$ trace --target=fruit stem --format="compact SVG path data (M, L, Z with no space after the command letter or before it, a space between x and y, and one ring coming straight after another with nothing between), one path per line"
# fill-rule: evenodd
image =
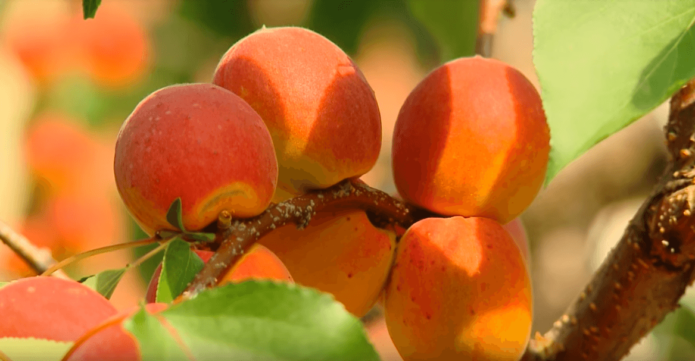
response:
M131 262L126 265L126 269L136 267L140 265L167 247L171 241L172 241L176 238L173 238L162 242L156 247L137 259Z
M48 276L66 266L89 257L114 251L146 245L161 241L159 238L153 237L147 239L131 242L122 243L94 249L71 256L53 265L41 274L41 276Z

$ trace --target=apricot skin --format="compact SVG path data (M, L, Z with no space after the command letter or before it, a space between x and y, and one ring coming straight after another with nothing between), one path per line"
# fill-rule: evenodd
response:
M327 188L345 179L359 176L370 170L376 162L381 146L381 118L373 91L356 65L341 49L324 37L312 31L296 27L260 29L234 44L222 58L214 74L214 83L230 90L244 99L260 114L268 127L274 142L280 169L277 195L273 201L278 202L311 189Z
M474 57L454 60L434 70L411 92L401 109L395 126L392 150L394 180L400 194L408 201L440 214L492 218L503 224L510 221L526 209L538 192L544 180L549 154L549 131L539 94L528 80L517 70L497 60Z
M62 361L138 361L142 360L139 347L134 337L122 327L122 322L128 317L137 312L139 308L136 307L119 313L93 328L80 337L66 354ZM169 305L161 303L152 303L145 306L146 313L154 314L160 312L166 309Z
M271 251L267 248L257 243L248 251L226 275L220 283L220 285L239 282L250 279L271 279L280 281L293 282L293 278L281 260ZM155 270L148 286L146 296L146 302L151 303L156 302L156 295L162 266L160 264ZM196 250L195 252L206 264L215 252L200 250Z
M75 341L85 332L118 312L116 308L105 298L91 289L77 282L51 277L32 277L22 279L9 283L0 289L0 314L2 318L0 325L0 338L10 337L25 338L37 338L58 341Z
M530 262L530 252L528 238L525 228L520 218L516 218L503 226L506 231L510 234L520 248L525 261L528 263Z
M356 210L313 219L307 228L299 230L293 225L285 226L261 238L260 242L274 252L287 267L296 283L333 294L336 300L342 303L349 312L358 317L365 315L377 300L387 279L395 250L395 233L373 227L364 211Z
M160 229L171 229L165 215L171 203L179 196L182 200L184 226L190 230L199 230L216 220L220 211L228 209L237 218L251 217L259 214L269 205L277 180L277 164L270 135L258 114L241 99L229 91L211 84L186 84L166 87L155 92L143 100L123 124L116 143L115 162L115 176L118 189L125 204L143 230L151 234Z
M484 218L453 217L448 219L430 218L415 223L404 235L399 243L391 278L385 292L385 316L390 335L404 360L518 360L525 349L530 333L532 318L532 291L528 273L520 251L507 232L495 221Z

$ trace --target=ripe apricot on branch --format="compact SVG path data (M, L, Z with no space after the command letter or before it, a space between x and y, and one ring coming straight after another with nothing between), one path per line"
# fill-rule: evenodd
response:
M77 282L68 280L50 277L32 277L18 280L6 285L0 289L0 314L2 318L0 325L0 338L10 337L23 338L34 338L58 341L75 341L85 332L118 312L116 308L105 298L93 290Z
M505 224L524 211L535 197L544 180L549 154L549 131L539 94L530 82L517 70L497 60L474 57L453 60L432 71L410 94L401 109L395 126L392 153L394 179L399 192L406 200L440 214L491 218Z
M271 279L280 281L293 282L292 276L280 259L271 251L267 248L259 244L255 244L251 248L232 268L218 284L221 285L232 282L239 282L249 279ZM156 297L161 271L161 263L155 270L149 284L146 295L146 302L151 303L156 302ZM194 251L206 264L215 252L200 250Z
M372 225L364 211L354 210L334 215L330 214L313 219L307 228L299 230L293 225L289 225L275 231L260 239L261 243L277 254L287 267L297 283L333 294L336 299L344 305L347 310L356 316L361 317L369 311L376 301L387 279L395 250L395 233L377 228Z
M520 251L509 234L494 219L453 217L448 219L430 218L417 222L408 229L399 243L391 278L385 293L385 316L390 335L404 360L518 360L524 351L529 337L532 318L532 294L530 279Z
M250 217L260 214L269 204L277 182L277 163L270 135L259 115L243 100L231 92L212 84L188 84L164 87L141 101L123 125L117 139L115 157L115 176L118 189L125 204L139 225L150 234L160 229L171 228L166 219L167 208L179 196L182 201L184 226L190 230L199 230L216 220L221 210L228 210L235 217Z
M72 347L63 358L64 361L138 361L142 360L142 356L138 344L133 336L123 328L122 323L125 319L136 312L138 308L134 308L129 310L121 312L96 326L88 331L78 339ZM146 312L153 314L160 312L167 308L167 304L159 303L154 303L145 305Z
M340 48L324 37L312 31L297 27L262 28L234 44L222 58L215 72L214 83L230 90L244 99L262 116L272 136L280 169L277 194L273 201L278 202L310 189L327 188L345 179L359 176L370 170L376 162L381 145L381 122L379 110L373 91L356 65Z

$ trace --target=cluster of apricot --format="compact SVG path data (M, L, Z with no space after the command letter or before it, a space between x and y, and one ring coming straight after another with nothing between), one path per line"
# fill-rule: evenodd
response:
M543 182L549 149L549 133L538 92L520 72L498 61L477 57L454 60L431 72L412 92L399 113L393 140L393 170L398 191L405 201L442 216L419 220L402 234L375 227L362 209L318 213L301 231L292 225L282 226L261 239L225 277L225 281L238 281L237 275L292 281L333 294L353 315L362 316L381 298L390 335L404 360L518 360L526 347L532 318L531 283L522 251L502 225L516 218L535 197ZM157 90L138 105L121 128L116 145L115 174L120 196L139 225L150 234L173 227L167 221L167 209L176 198L182 199L182 220L187 230L202 230L213 224L223 210L240 219L259 215L273 202L278 202L364 175L375 163L381 147L381 119L374 93L355 63L338 47L320 35L306 29L289 27L260 30L235 43L218 64L211 84L176 85ZM147 299L156 300L157 276L150 285ZM210 253L197 252L206 261Z

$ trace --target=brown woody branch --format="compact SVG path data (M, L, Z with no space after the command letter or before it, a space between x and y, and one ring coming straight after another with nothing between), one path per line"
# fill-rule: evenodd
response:
M514 8L512 4L512 0L479 0L479 12L478 31L476 45L476 53L484 57L491 57L492 45L494 35L497 29L498 19L502 13L506 14L508 16L513 17L515 13Z
M22 235L16 232L4 222L0 221L0 241L5 244L24 260L26 264L30 266L37 274L41 274L55 264L56 262L52 257L50 250L43 248L39 248L35 246L27 239ZM61 271L53 274L58 277L68 279L68 275Z
M222 239L221 244L213 256L184 292L182 299L192 298L204 289L215 286L248 249L262 237L276 228L292 223L301 228L306 227L314 215L321 212L328 212L347 209L362 209L366 211L370 219L375 225L385 227L399 226L406 229L417 220L434 215L425 211L399 201L379 190L370 187L360 181L347 180L327 189L308 193L269 207L265 212L254 218L230 222L222 217L219 223L224 226L218 233L218 239Z
M669 313L678 307L678 301L695 278L695 221L692 216L695 211L695 148L695 79L672 97L669 120L665 130L670 158L666 171L652 195L648 198L629 224L621 240L594 275L591 281L571 306L550 331L542 336L538 334L530 343L523 360L555 360L559 361L580 360L618 360L625 356L631 348Z

